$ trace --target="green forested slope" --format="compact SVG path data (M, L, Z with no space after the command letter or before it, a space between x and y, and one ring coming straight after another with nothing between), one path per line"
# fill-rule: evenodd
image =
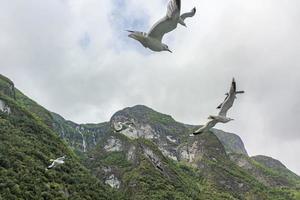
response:
M104 185L98 180L84 167L80 163L78 159L65 143L40 119L26 109L12 98L0 92L0 101L5 102L12 112L8 113L0 112L0 198L5 200L26 199L30 200L39 199L114 199L110 188ZM50 164L49 160L63 155L67 155L66 163L52 170L45 171L46 167Z

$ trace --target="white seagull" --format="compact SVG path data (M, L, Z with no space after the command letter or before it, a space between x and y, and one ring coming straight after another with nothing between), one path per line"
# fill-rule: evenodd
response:
M243 91L237 91L236 88L236 83L234 77L231 84L230 92L225 94L226 96L225 100L216 108L221 110L217 116L212 115L208 117L209 121L203 126L193 133L194 135L202 133L208 131L212 128L218 123L220 122L222 123L226 123L232 120L234 120L226 116L229 109L233 106L234 101L236 98L236 94L241 94L245 92Z
M135 124L131 121L126 121L128 122L120 122L114 123L113 128L114 128L114 132L120 132L128 128L132 128L132 124L133 125Z
M189 17L193 17L194 16L196 12L196 8L194 8L189 12L180 15L181 4L181 0L170 0L168 4L166 17L165 16L152 26L152 27L148 33L128 30L130 33L128 36L138 41L146 48L148 48L154 51L160 52L161 51L168 51L172 53L172 52L167 45L162 43L162 39L165 34L170 32L176 29L178 23L184 26L186 26L184 20Z
M50 162L52 162L52 164L48 166L46 170L51 169L57 166L57 165L64 164L64 161L66 157L65 155L62 157L60 157L54 160L52 159L50 159Z

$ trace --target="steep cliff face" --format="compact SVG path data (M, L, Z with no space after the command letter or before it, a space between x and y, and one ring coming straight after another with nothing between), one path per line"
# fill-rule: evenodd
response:
M109 123L103 122L105 123L93 124L77 124L73 122L65 120L64 118L59 115L55 113L51 113L52 117L53 117L52 128L58 133L60 137L66 141L75 151L84 153L92 149L98 144L99 140L107 134L109 133L110 127Z

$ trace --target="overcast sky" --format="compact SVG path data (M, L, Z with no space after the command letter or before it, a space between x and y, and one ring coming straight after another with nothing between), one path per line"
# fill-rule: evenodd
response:
M190 124L204 124L208 115L217 113L216 107L224 98L224 94L229 88L232 77L236 78L239 89L244 89L246 93L239 96L228 116L236 119L228 124L216 126L224 130L236 133L242 138L250 155L264 154L279 159L289 168L300 174L300 133L299 129L300 115L300 0L186 0L182 1L182 11L188 11L196 6L198 11L195 17L186 21L188 29L181 26L165 37L164 41L174 53L165 52L155 53L143 48L140 44L127 37L125 29L147 31L152 24L165 14L167 0L53 0L49 1L31 0L0 0L0 72L13 80L19 89L49 110L59 113L64 117L79 123L108 121L113 113L125 107L141 104L146 105L158 111L171 115L178 121Z

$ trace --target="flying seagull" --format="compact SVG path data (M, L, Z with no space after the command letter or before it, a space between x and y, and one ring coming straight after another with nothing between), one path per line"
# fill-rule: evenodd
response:
M237 91L236 88L236 83L234 78L233 78L230 89L229 93L224 94L226 95L226 96L225 100L216 108L220 110L217 116L211 115L208 117L209 121L203 126L197 130L193 133L195 135L208 131L212 128L218 123L226 123L232 120L234 120L226 116L229 109L233 106L234 101L236 98L236 94L241 94L245 92L243 91Z
M231 85L230 92L225 94L226 96L225 100L216 108L219 109L220 109L219 115L225 117L226 117L227 112L233 105L234 101L236 98L236 94L242 94L245 92L243 91L237 91L236 86L236 82L234 78L233 79Z
M128 122L120 122L114 123L114 131L116 132L120 132L128 128L131 128L134 123L130 121L126 121Z
M57 166L58 165L63 164L66 157L65 155L62 157L60 157L54 160L52 159L50 159L50 162L52 162L52 164L48 166L46 170L51 169Z
M189 17L193 17L194 16L196 12L196 8L194 8L189 12L180 15L181 5L181 0L170 0L168 4L167 10L167 14L161 19L156 23L154 24L148 33L128 30L129 34L128 37L132 38L138 41L145 47L157 52L164 51L168 51L172 53L172 52L167 45L162 43L162 39L165 34L170 32L176 29L178 23L184 26L186 26L184 20Z

